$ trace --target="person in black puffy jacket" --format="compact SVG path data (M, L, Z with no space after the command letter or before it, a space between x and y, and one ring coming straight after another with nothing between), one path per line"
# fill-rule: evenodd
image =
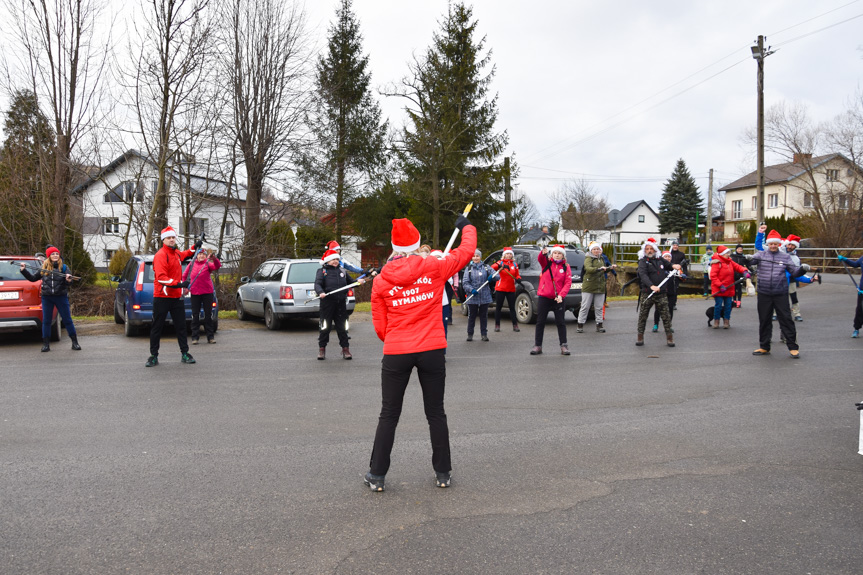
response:
M353 359L349 348L349 339L347 329L347 323L348 315L346 305L348 290L343 290L332 295L328 294L353 282L345 269L340 267L340 253L334 250L328 250L321 259L322 267L316 271L315 290L320 297L319 330L319 353L317 359L324 360L331 329L335 327L337 332L342 353L342 357L347 360Z
M43 263L40 272L32 273L26 270L25 264L21 262L21 274L31 282L42 281L41 289L42 309L42 329L43 343L42 352L50 352L50 332L54 308L56 307L64 323L72 343L72 350L81 350L74 324L72 320L68 296L68 285L73 281L67 266L63 262L59 250L52 245L46 252L47 258Z

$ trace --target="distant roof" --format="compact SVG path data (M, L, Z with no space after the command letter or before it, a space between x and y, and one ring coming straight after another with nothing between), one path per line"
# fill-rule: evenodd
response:
M527 231L521 236L518 239L517 243L534 243L544 238L548 238L553 239L553 235L552 237L551 234L547 234L543 232L541 226L534 226Z
M642 204L644 204L654 215L658 216L649 204L643 200L638 200L625 205L623 209L620 212L618 221L616 225L618 226ZM605 228L612 228L616 226L610 220L606 223Z
M181 173L177 168L172 168L170 172L172 179L176 181L188 181L194 191L203 196L226 197L228 189L227 182L207 175L207 165L193 164L185 168L190 174ZM107 174L116 170L123 164L133 159L138 158L155 166L154 161L137 150L131 149L115 159L109 164L91 175L89 179L73 189L71 194L81 194L92 184L98 181ZM246 201L246 186L235 184L233 195L240 201Z
M808 169L804 164L797 162L790 162L764 167L764 184L788 182L797 178L806 173L806 170L816 168L825 163L836 158L840 158L853 165L853 163L841 154L837 153L834 153L825 155L813 157L808 160L810 163ZM741 189L757 187L757 170L756 170L729 184L719 189L719 191L731 191Z

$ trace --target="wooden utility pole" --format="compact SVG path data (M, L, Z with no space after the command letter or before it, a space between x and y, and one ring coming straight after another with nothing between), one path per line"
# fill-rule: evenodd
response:
M505 156L504 161L505 189L504 188L505 196L505 228L508 233L512 233L512 216L511 218L512 207L510 171L510 158Z
M708 197L707 204L707 217L708 221L706 227L705 243L709 244L711 243L712 227L713 196L713 171L712 167L709 171Z
M765 52L764 45L765 36L759 35L756 46L751 47L753 57L757 62L757 176L757 193L756 200L757 204L758 224L765 220L764 186L764 73L764 58L773 52Z

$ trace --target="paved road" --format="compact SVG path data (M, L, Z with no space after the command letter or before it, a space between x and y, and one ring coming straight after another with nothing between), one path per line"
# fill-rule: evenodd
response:
M662 336L648 333L646 347L634 347L634 302L613 303L604 334L575 334L573 319L568 320L573 356L528 356L533 331L491 333L491 343L463 341L465 318L458 316L450 334L447 401L455 470L451 490L433 488L428 439L418 386L412 381L384 494L371 494L359 481L367 466L379 405L380 345L369 322L353 322L353 361L316 361L315 324L301 322L275 334L262 327L220 331L218 344L193 346L198 365L180 365L176 344L165 338L161 366L146 370L147 340L112 335L81 337L83 352L71 352L66 338L49 354L40 354L38 344L3 337L0 379L0 574L138 573L142 574L383 573L472 573L855 574L863 571L863 458L857 454L863 339L850 339L854 296L845 276L800 291L805 322L799 325L802 359L793 361L776 341L772 357L752 357L757 341L753 298L733 313L731 330L707 330L704 300L681 300L675 319L678 348L668 349ZM546 349L553 349L555 335L549 327Z

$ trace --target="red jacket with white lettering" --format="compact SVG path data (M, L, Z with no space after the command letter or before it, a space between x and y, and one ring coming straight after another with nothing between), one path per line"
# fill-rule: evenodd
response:
M384 343L383 350L384 355L406 354L446 348L447 344L441 316L441 305L446 281L469 262L476 248L477 232L474 226L468 225L463 228L460 246L443 258L410 256L388 262L374 281L371 296L373 325L378 336Z
M153 259L154 279L154 286L153 293L154 297L167 298L178 298L182 297L182 288L168 288L167 286L181 283L182 271L182 267L181 262L195 253L195 250L188 250L182 251L163 245L161 249L155 254Z

